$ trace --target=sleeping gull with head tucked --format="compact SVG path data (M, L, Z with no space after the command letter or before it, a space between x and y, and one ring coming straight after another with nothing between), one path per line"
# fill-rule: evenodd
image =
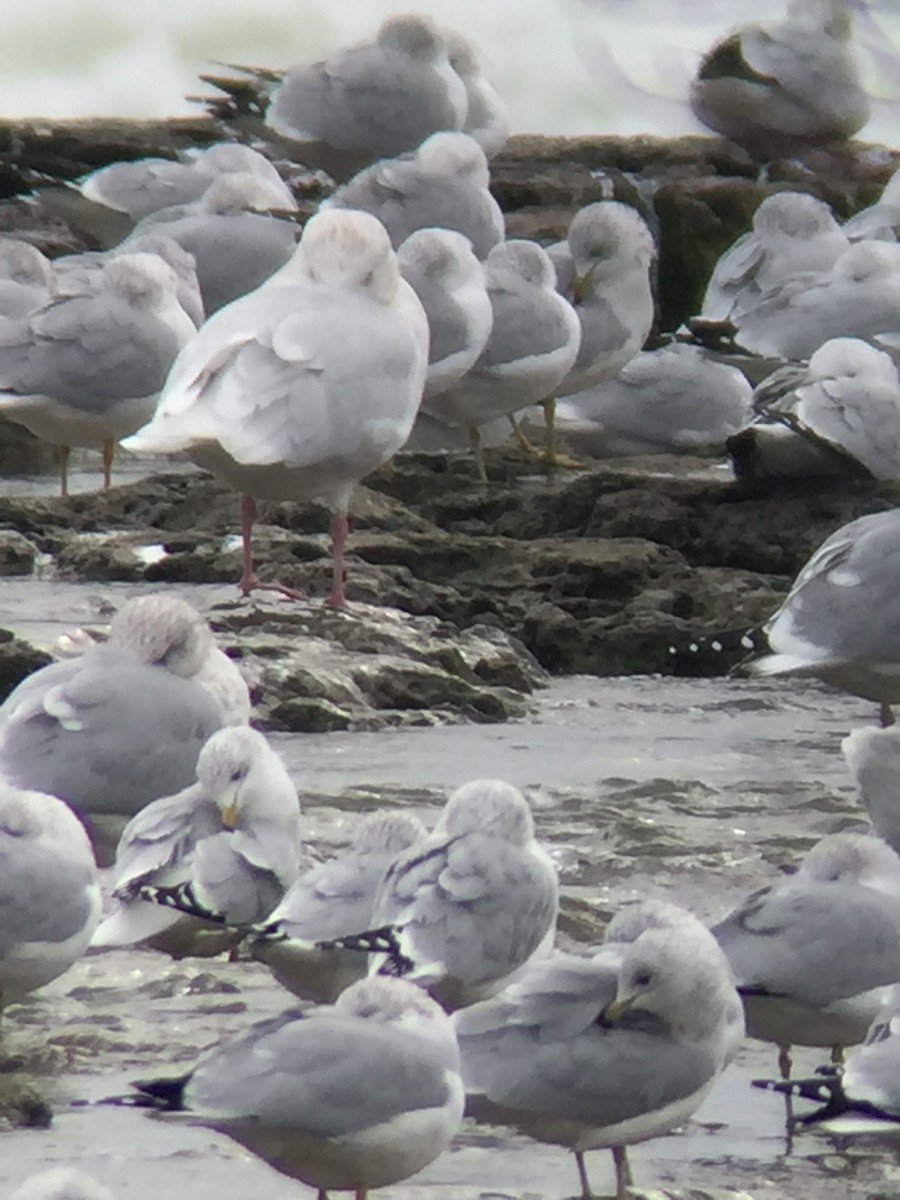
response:
M194 324L177 300L177 276L156 254L121 254L107 261L97 280L83 293L56 297L24 318L0 322L0 413L61 447L61 494L67 496L67 463L70 446L103 447L104 489L109 487L114 444L148 420L175 356L195 332Z
M532 812L519 790L499 780L477 780L459 787L450 798L432 834L396 858L388 870L374 900L371 928L355 936L332 939L322 947L373 952L369 972L402 976L424 988L449 1010L466 1006L500 991L507 979L534 954L546 951L553 942L558 904L557 872L545 848L535 839Z
M269 915L297 879L300 847L299 806L296 791L283 764L261 733L245 726L223 728L212 735L198 755L196 782L177 794L158 799L141 810L127 825L118 844L114 869L114 896L118 905L94 933L92 947L107 948L146 942L175 956L215 954L235 943L241 935L220 926L247 926Z
M691 90L691 108L702 123L745 148L752 155L762 160L794 155L812 146L825 146L848 139L858 132L870 117L870 100L862 85L859 66L853 46L851 5L842 0L788 0L786 16L780 21L747 23L730 33L707 53L700 65Z
M455 1015L468 1108L478 1120L511 1125L540 1140L565 1146L574 1151L585 1200L593 1197L584 1160L586 1150L612 1149L619 1200L625 1200L632 1180L625 1147L666 1133L692 1115L740 1044L743 1028L740 1006L725 958L708 931L690 913L654 901L633 906L611 922L606 943L590 956L561 955L526 966L504 992Z
M24 317L48 301L55 282L55 267L37 247L19 239L0 236L0 317L7 318Z
M63 802L51 795L20 789L0 779L0 1015L5 1004L58 978L84 953L100 917L101 901L98 875L91 846L82 825Z
M285 1014L252 1026L245 1034L204 1051L188 1075L139 1082L136 1103L224 1133L283 1173L317 1189L321 1200L331 1191L355 1191L357 1200L365 1200L369 1190L394 1184L423 1169L448 1147L460 1125L464 1101L456 1039L451 1021L433 1000L403 980L378 978L360 981L344 991L333 1006Z
M350 496L360 479L390 459L406 440L419 405L428 367L428 320L412 288L401 277L397 260L383 227L369 214L332 210L315 215L306 225L301 242L290 262L266 286L226 307L207 322L174 364L153 421L126 442L129 449L157 452L183 452L242 493L243 570L240 585L245 594L260 585L253 572L251 539L256 497L298 500L318 498L332 509L333 583L329 605L344 607L344 560Z
M266 963L281 984L296 995L323 1003L333 1002L344 988L366 974L366 958L356 951L322 950L316 943L359 932L371 926L374 901L387 870L398 856L426 837L425 827L414 815L400 811L379 811L363 815L348 847L305 873L288 891L279 905L254 932L248 947L253 957Z
M151 595L128 600L112 620L109 643L93 646L82 655L43 667L20 683L0 708L0 775L16 785L57 795L83 816L106 814L131 816L157 797L171 794L193 782L198 753L209 736L222 725L245 723L249 715L249 692L234 663L219 649L206 622L190 605L175 596Z

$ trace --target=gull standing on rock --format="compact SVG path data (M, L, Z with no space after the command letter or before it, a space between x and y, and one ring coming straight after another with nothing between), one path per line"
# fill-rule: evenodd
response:
M493 315L492 328L486 346L468 374L452 388L423 402L422 412L446 425L467 427L481 480L487 480L477 428L501 417L507 417L554 394L576 360L582 331L575 309L556 291L556 277L552 261L542 248L528 240L510 240L494 248L484 266Z
M552 946L558 906L558 878L550 856L534 835L533 817L525 799L516 788L499 780L477 780L461 786L450 798L431 836L399 856L388 870L374 900L371 930L325 943L324 948L372 951L370 973L402 976L428 990L449 1012L497 993L508 978L532 956Z
M395 249L416 230L434 227L455 230L468 238L477 257L483 261L504 236L504 219L500 207L489 191L489 170L485 153L473 138L464 133L442 132L431 135L411 154L374 163L341 187L320 206L322 210L340 208L366 211L378 218L387 230Z
M626 1200L632 1179L625 1147L667 1133L695 1112L740 1044L743 1028L740 1005L724 955L701 923L684 910L652 902L626 910L610 924L606 943L588 957L562 954L526 966L504 992L455 1015L468 1110L479 1121L512 1125L539 1140L568 1147L575 1153L584 1200L593 1200L584 1157L587 1150L610 1148L615 1164L618 1200Z
M397 252L402 275L414 290L423 306L429 325L429 365L424 394L426 398L439 394L460 381L472 367L487 343L493 320L492 310L483 267L474 254L468 240L462 235L446 229L421 229L412 234L402 243Z
M349 847L303 874L261 926L254 931L248 947L253 957L265 963L283 986L302 998L324 1003L333 1002L345 988L366 974L365 956L353 950L322 950L316 943L352 934L371 926L375 898L387 871L400 854L426 838L425 828L415 816L399 811L380 811L362 816Z
M764 295L798 275L830 270L850 245L846 229L842 230L826 202L806 193L786 191L765 197L753 215L752 229L737 239L722 255L716 264L705 293L700 316L708 320L734 321L757 304Z
M702 123L735 142L761 161L793 155L813 146L827 146L853 137L869 119L871 104L861 82L859 67L852 42L852 13L846 0L788 0L786 17L782 21L744 24L715 45L702 60L692 86L690 107Z
M107 262L95 286L83 294L57 297L25 318L0 323L0 413L61 448L61 495L68 496L67 465L70 447L103 447L104 489L109 488L114 444L149 419L175 356L195 332L194 324L178 303L176 273L155 254L123 254Z
M242 493L243 569L240 586L245 595L260 585L253 572L251 539L256 497L297 500L319 498L332 509L333 585L328 604L344 607L344 559L350 498L358 481L390 459L407 438L420 402L428 368L428 320L412 288L401 277L397 260L382 225L366 213L337 211L320 212L307 223L295 255L270 283L222 310L205 324L174 365L152 422L127 441L129 449L157 452L183 452Z
M82 825L63 802L52 795L18 789L0 778L0 1003L0 1017L5 1004L47 984L65 972L84 953L99 919L102 905L97 871L91 846Z
M900 626L896 614L897 583L900 578L900 508L862 517L842 527L824 541L800 571L785 601L764 627L769 650L749 663L750 672L765 675L793 675L817 678L837 688L879 704L882 725L894 724L890 705L900 702Z
M176 957L216 954L239 941L241 934L221 926L248 926L268 916L298 878L300 845L300 810L297 793L283 764L263 735L248 727L226 727L211 736L197 758L197 782L178 793L150 803L127 824L118 845L114 870L114 897L119 904L96 931L91 943L94 948L108 948L145 942Z
M356 1200L366 1200L369 1190L400 1182L427 1166L448 1146L460 1127L464 1100L456 1039L451 1021L433 1000L403 980L378 978L360 981L346 990L333 1006L285 1014L254 1025L243 1035L206 1050L186 1076L137 1082L140 1095L129 1102L156 1109L224 1133L284 1174L317 1189L319 1200L326 1200L330 1191L355 1191Z
M891 356L856 338L834 338L818 348L805 368L792 365L773 372L753 394L757 417L728 441L728 451L736 476L741 479L816 476L859 477L889 481L900 478L900 379Z
M653 324L654 303L650 274L656 249L650 230L635 209L613 200L587 205L573 216L566 239L547 249L556 273L557 290L574 307L582 331L577 357L565 377L543 401L547 427L547 440L543 457L550 465L562 465L565 461L557 453L555 443L555 398L574 394L614 377L640 352Z
M80 656L45 666L21 682L0 707L0 776L16 786L46 792L66 801L80 816L132 816L152 800L175 792L193 782L198 753L210 735L224 724L239 724L249 719L248 689L232 661L219 649L206 622L189 604L173 596L151 595L127 601L112 620L109 643L94 646Z

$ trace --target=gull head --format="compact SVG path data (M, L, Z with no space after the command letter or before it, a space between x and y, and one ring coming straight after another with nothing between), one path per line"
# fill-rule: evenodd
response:
M360 853L390 853L399 854L426 836L426 830L421 821L413 814L396 811L379 811L365 815L358 825L352 843L353 849Z
M435 22L425 14L410 13L393 15L384 21L378 30L377 41L379 45L399 52L413 59L428 62L446 58L447 50L443 35Z
M893 384L896 388L899 384L896 365L890 355L857 338L844 337L831 339L818 348L810 359L808 370L810 376L819 380L843 378L864 378L873 382L878 381Z
M118 296L133 308L155 309L168 302L176 294L178 280L173 268L156 253L122 253L108 260L104 266L102 276L104 287Z
M451 180L455 177L467 178L473 186L487 189L490 179L488 162L482 147L471 137L463 132L442 131L432 134L423 141L415 153L415 160L421 174L426 177Z
M853 16L850 4L845 0L791 0L788 6L787 19L790 24L822 32L832 38L844 41L850 39L852 32Z
M900 860L892 849L878 838L871 835L842 832L823 837L805 856L797 873L821 882L855 882L870 886L877 886L879 880L885 877L897 879L900 874Z
M851 280L858 283L878 279L888 279L892 276L900 277L900 245L878 241L861 241L853 244L836 262L832 272L832 277Z
M240 171L221 175L214 179L196 203L197 211L206 214L222 216L233 215L255 209L268 209L273 207L273 195L270 182L248 171Z
M22 284L51 287L53 280L53 269L51 263L42 252L29 243L13 238L0 238L0 278Z
M149 232L130 240L127 246L127 253L155 255L169 265L179 279L196 278L196 258L173 239L160 232Z
M655 245L648 226L634 208L616 201L601 201L584 207L572 217L567 236L567 241L575 269L576 282L590 278L616 275L633 264L648 269L655 254Z
M113 616L110 628L110 642L127 650L147 664L160 666L181 677L190 678L202 668L215 645L212 633L202 616L187 602L176 597L156 594L131 599Z
M469 239L458 232L439 228L424 228L411 233L400 246L397 253L401 271L408 280L412 277L428 279L448 291L474 283L483 278L483 268L473 252Z
M534 839L533 818L528 804L521 792L512 785L500 780L480 779L464 784L450 796L434 831L452 838L474 831L501 838L515 845L528 846Z
M266 798L268 789L266 768L273 758L280 763L263 735L248 726L229 726L214 733L206 742L200 752L197 763L197 779L206 792L213 798L219 810L223 825L231 829L238 827L251 808L256 797Z
M525 239L513 239L501 243L493 248L485 261L485 270L490 284L499 287L510 286L515 287L523 281L547 291L556 291L556 271L552 261L546 251L535 243Z
M810 238L821 232L839 228L830 208L825 202L810 194L797 192L781 192L767 197L760 203L753 217L753 228L758 234L781 233L791 237Z
M696 918L686 910L666 901L652 898L638 903L630 904L621 910L613 917L606 930L604 944L635 942L639 936L648 930L674 930L686 925L694 926L698 923Z
M455 1034L450 1019L438 1003L424 991L412 983L391 977L375 975L351 985L337 998L334 1008L343 1014L375 1022L410 1027L428 1025L445 1030L455 1039Z
M363 290L382 303L389 304L395 300L400 283L399 266L387 233L380 221L368 213L347 209L326 209L311 217L305 226L298 250L291 262L291 279L303 278L314 283L339 285Z

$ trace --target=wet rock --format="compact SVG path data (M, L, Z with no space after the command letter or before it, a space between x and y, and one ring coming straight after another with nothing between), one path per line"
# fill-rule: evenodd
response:
M25 474L59 471L55 448L48 443L40 441L30 431L0 415L0 475Z
M0 697L7 696L19 682L29 674L52 661L49 654L14 636L10 630L0 629Z
M33 1083L15 1074L7 1075L0 1074L0 1131L16 1129L34 1128L47 1129L52 1121L52 1110L44 1097Z

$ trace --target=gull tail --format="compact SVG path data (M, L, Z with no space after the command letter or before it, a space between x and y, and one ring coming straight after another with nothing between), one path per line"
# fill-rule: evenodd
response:
M96 1102L101 1105L128 1107L150 1108L162 1112L175 1112L184 1110L184 1091L191 1077L191 1073L177 1077L168 1077L149 1080L132 1081L131 1086L136 1090L126 1095L106 1097Z
M321 941L316 944L319 950L337 950L344 949L373 954L384 954L387 960L379 970L380 974L400 976L408 975L416 964L403 951L400 938L402 927L389 924L379 928L327 941Z
M180 913L223 925L227 924L223 915L208 908L197 896L192 883L188 882L173 886L142 885L133 892L134 897L176 910Z

